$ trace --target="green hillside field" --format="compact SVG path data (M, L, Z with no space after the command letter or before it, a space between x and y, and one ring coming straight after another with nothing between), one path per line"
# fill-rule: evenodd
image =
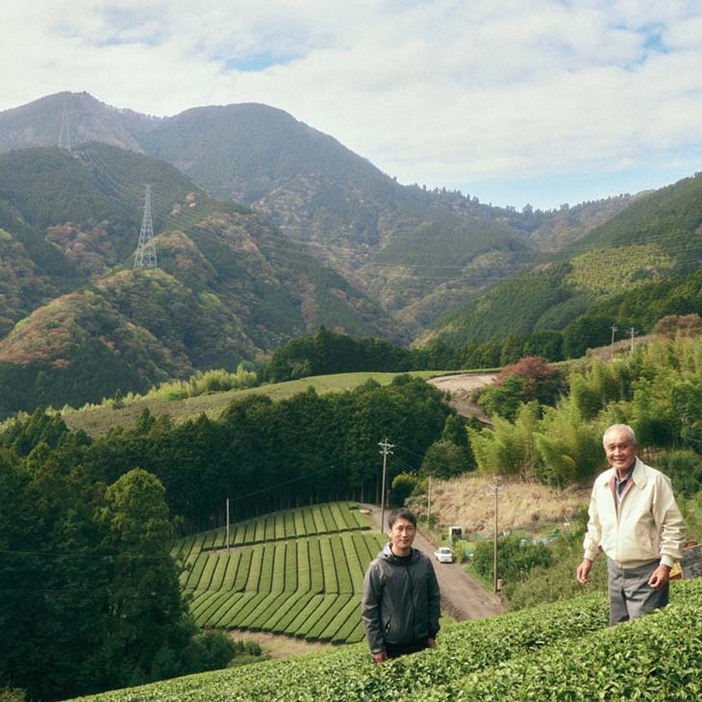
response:
M181 582L197 624L202 628L237 629L268 632L339 644L362 641L363 635L360 613L361 589L366 568L387 541L383 535L369 532L370 524L357 505L347 502L316 505L273 513L229 526L229 549L225 527L179 540L173 555L185 565Z
M257 387L216 392L180 399L170 399L168 395L155 391L144 396L128 396L116 409L112 400L106 400L99 405L87 405L78 410L62 408L61 415L70 430L83 430L93 436L104 435L117 424L126 428L133 427L144 410L148 410L153 416L169 415L176 424L195 419L202 414L216 420L232 401L242 399L250 395L265 395L276 401L292 397L313 388L320 395L335 392L348 392L369 381L373 381L382 386L389 385L398 374L394 372L357 372L315 376L290 381L262 385ZM414 371L410 375L426 379L446 373L443 371Z
M420 700L426 702L545 700L568 702L602 700L690 701L702 698L702 639L699 623L702 612L702 579L673 581L670 606L645 617L610 628L607 624L607 602L603 595L592 595L490 618L446 625L439 636L437 648L380 665L372 663L365 643L353 644L295 658L274 660L79 699L83 702L151 702L195 700L199 702L312 702Z

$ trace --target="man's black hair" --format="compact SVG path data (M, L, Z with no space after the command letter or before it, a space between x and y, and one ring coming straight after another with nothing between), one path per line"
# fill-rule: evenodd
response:
M400 508L395 510L394 510L389 514L387 522L388 524L388 528L392 528L393 525L398 519L403 518L409 521L416 527L417 523L417 518L415 514L410 510L406 508Z

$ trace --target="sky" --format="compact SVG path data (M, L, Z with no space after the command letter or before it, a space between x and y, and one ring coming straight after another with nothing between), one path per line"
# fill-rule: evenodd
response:
M165 118L193 107L253 102L280 108L313 128L330 135L401 183L454 190L494 205L546 209L666 186L702 170L702 4L697 0L193 0L4 0L0 30L3 45L0 112L61 91L86 92L109 105Z

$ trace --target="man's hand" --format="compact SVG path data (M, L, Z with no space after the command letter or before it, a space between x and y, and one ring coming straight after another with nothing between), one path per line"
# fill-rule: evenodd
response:
M427 640L427 644L428 648L435 648L436 646L436 642L434 638L429 637Z
M388 660L386 651L384 650L378 652L372 653L373 658L376 663L380 663L384 662Z
M670 569L667 565L659 565L654 571L648 581L649 586L655 590L659 590L668 585Z
M592 566L592 561L586 558L585 558L578 567L576 571L576 577L578 581L582 584L586 584L591 581L590 574L589 576Z

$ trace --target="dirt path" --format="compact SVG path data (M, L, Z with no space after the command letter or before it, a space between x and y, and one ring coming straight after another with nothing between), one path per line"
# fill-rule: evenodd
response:
M430 557L434 563L442 598L442 608L445 613L457 620L475 619L497 615L505 611L505 607L498 597L492 593L487 592L479 583L466 572L460 563L438 563L433 555L436 547L418 531L414 541L414 546ZM381 508L371 505L363 505L370 520L380 529Z
M275 659L301 655L308 653L331 649L334 644L322 642L310 642L291 636L279 635L261 631L230 630L229 634L230 638L235 641L254 642L260 645L262 651L267 657Z
M460 415L468 417L473 416L483 417L483 409L471 401L472 392L476 389L492 383L498 373L479 373L475 374L458 374L434 377L426 381L443 391L448 392L451 397L449 403Z

